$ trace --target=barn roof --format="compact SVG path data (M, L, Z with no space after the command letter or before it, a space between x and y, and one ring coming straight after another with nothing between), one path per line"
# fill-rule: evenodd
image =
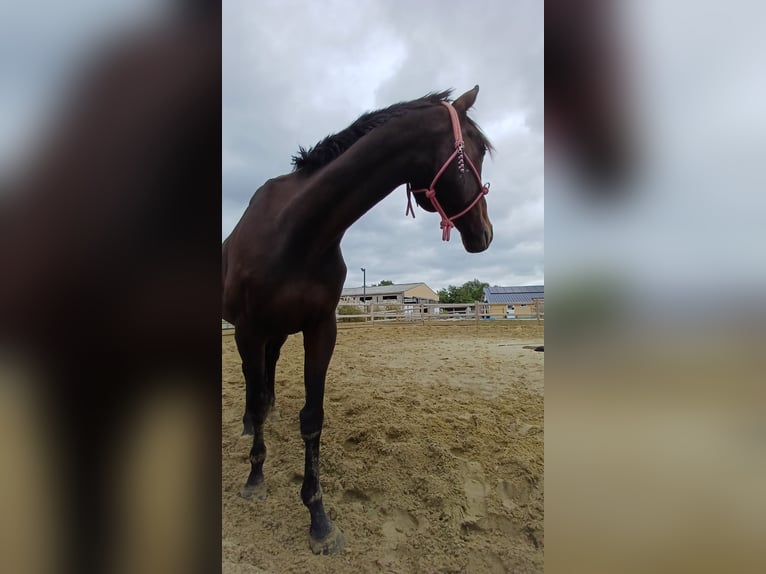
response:
M534 299L540 299L544 298L544 285L534 285L532 286L493 286L484 288L484 298L487 303L505 304L522 303L532 303Z
M366 291L366 295L400 294L414 288L422 285L427 287L426 283L418 283L397 284L385 286L367 286L366 289L362 287L344 288L341 295L342 297L353 296L362 296Z

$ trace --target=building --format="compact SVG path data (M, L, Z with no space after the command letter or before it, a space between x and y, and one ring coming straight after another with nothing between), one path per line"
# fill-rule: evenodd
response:
M513 319L536 318L538 309L542 310L544 302L544 285L535 285L533 286L515 286L507 287L497 286L485 287L484 292L484 303L488 304L484 308L484 315L493 318L504 318Z
M360 304L365 303L378 305L395 304L403 304L438 303L438 295L424 283L410 283L397 285L357 287L343 289L339 305Z

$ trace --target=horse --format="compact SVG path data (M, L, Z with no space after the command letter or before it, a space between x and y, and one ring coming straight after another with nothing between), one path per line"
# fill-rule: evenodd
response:
M484 154L494 148L476 123L466 115L478 95L479 85L450 102L451 89L363 114L347 128L325 138L308 150L301 147L293 159L293 172L269 180L256 191L242 217L223 244L223 318L233 324L246 384L244 434L254 435L249 457L251 469L240 495L246 498L266 498L263 470L266 453L263 425L275 403L274 378L281 347L289 334L303 332L305 403L300 412L300 431L305 447L305 470L300 497L310 513L309 547L316 554L334 554L343 551L344 535L325 513L319 477L319 448L324 416L323 403L326 375L336 340L336 312L347 270L339 245L345 232L359 218L398 187L406 184L407 204L405 215L415 216L411 198L423 209L441 216L442 239L448 242L452 228L458 229L465 250L472 253L486 251L494 237L485 198L490 186L480 181Z

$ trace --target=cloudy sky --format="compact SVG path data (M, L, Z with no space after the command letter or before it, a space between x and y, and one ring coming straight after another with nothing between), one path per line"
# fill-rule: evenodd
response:
M438 216L418 209L416 220L404 216L406 201L403 187L395 191L348 230L341 245L349 271L346 286L362 285L361 267L367 267L367 281L424 282L436 289L478 278L491 284L514 285L544 283L543 79L544 75L543 3L535 0L485 0L476 2L383 0L264 1L228 0L223 5L223 133L222 238L226 237L237 223L254 191L267 179L291 171L290 159L300 145L308 148L327 135L342 130L364 112L447 88L455 88L455 97L479 83L481 91L471 114L496 146L495 159L486 159L482 177L493 184L487 201L494 228L494 242L484 254L467 254L456 236L448 243L441 242Z
M493 185L487 200L495 234L488 252L468 255L455 235L449 243L441 242L438 216L418 209L416 220L404 216L406 202L404 188L395 191L354 225L341 243L349 270L346 286L362 285L361 267L366 267L369 284L385 279L401 282L423 281L436 289L478 278L491 284L507 285L543 283L543 254L543 4L538 1L481 0L476 2L381 0L266 1L226 0L223 4L223 124L222 239L233 229L253 193L266 179L291 171L290 159L300 145L308 148L325 136L344 128L364 112L452 87L456 96L478 84L481 90L472 116L495 144L497 154L485 161L483 177ZM0 151L0 169L14 165L47 123L73 72L82 65L82 56L121 26L128 28L158 6L152 0L75 0L56 19L37 17L51 9L51 0L31 0L9 5L0 23Z

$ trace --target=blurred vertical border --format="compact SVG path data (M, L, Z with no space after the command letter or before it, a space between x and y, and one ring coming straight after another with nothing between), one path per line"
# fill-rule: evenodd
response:
M762 541L766 523L766 419L763 415L766 318L766 242L763 152L766 147L766 61L760 56L766 47L762 24L766 9L756 3L640 0L547 0L546 7L546 406L546 573L712 572L764 572L766 564Z
M0 277L0 572L120 572L163 573L212 572L220 570L220 226L221 50L220 3L199 1L137 2L81 0L66 3L32 0L3 7L0 56Z

